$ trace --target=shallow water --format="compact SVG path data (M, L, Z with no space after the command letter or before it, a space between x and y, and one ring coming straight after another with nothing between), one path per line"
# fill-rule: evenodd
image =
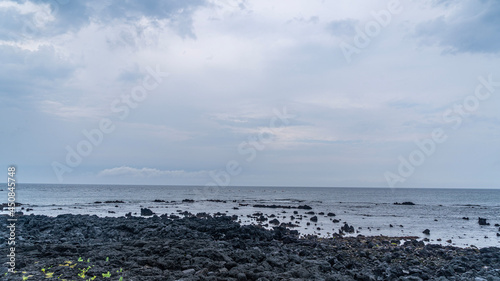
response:
M434 243L448 244L447 240L452 240L452 245L463 247L473 245L479 247L495 246L500 248L500 228L493 225L500 223L500 190L444 189L406 189L348 188L280 187L233 187L209 188L190 186L142 186L120 185L66 185L24 184L17 187L17 202L22 203L24 208L34 209L24 214L43 214L53 216L64 213L81 214L95 214L101 216L122 216L129 212L140 213L141 206L151 208L157 215L177 213L177 209L194 213L203 212L212 213L219 212L238 215L244 224L256 223L246 215L261 212L268 215L274 214L280 222L297 222L301 226L296 228L301 233L325 236L338 231L344 222L354 226L357 232L351 235L418 236L422 238L427 237ZM334 212L341 223L333 223L330 217L318 215L318 223L306 226L311 216L307 215L301 220L289 220L295 209L283 209L253 208L254 204L297 206L306 204L312 207L314 212ZM125 204L96 204L94 201L121 200ZM477 221L478 217L487 218L491 226L480 226ZM394 205L393 202L413 201L416 205ZM170 203L154 203L155 199L166 200ZM424 229L430 229L430 235L421 234ZM193 199L194 203L181 202L184 199ZM308 210L295 210L302 215ZM7 199L6 187L2 186L4 194ZM222 200L226 202L214 202L209 200ZM471 220L462 220L467 216Z

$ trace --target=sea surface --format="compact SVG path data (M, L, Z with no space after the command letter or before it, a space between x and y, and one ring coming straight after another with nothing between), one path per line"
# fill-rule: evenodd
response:
M23 204L19 209L24 215L41 214L52 216L69 213L74 214L86 214L102 216L123 216L129 212L139 216L141 208L149 208L158 215L167 214L177 214L183 210L194 214L204 212L212 214L219 212L238 216L243 224L256 224L255 220L247 216L259 212L269 216L273 215L281 222L290 222L300 225L296 229L303 234L314 234L326 237L338 232L344 222L354 226L356 232L351 235L417 236L421 239L428 238L430 243L449 244L461 247L487 247L491 246L500 247L499 227L494 224L500 224L500 189L474 189L344 188L292 187L225 187L167 186L101 185L44 184L19 184L16 190L16 202ZM311 206L313 210L256 208L254 204L294 206L305 205ZM7 189L4 183L0 187L1 203L7 202ZM319 219L317 223L310 222L311 215L304 214L309 211L314 211ZM479 226L478 217L487 218L489 226ZM416 205L394 205L408 200ZM297 211L304 218L299 221L292 211ZM327 212L335 213L336 217L326 217ZM421 233L426 229L430 229L430 236ZM117 200L125 203L103 203ZM331 219L339 219L340 223L334 223ZM160 199L167 202L152 202ZM326 215L317 215L322 211ZM293 221L291 215L296 217Z

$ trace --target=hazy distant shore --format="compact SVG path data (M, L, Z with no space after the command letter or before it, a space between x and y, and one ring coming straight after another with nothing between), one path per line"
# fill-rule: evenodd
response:
M40 280L47 278L74 280L96 276L96 280L161 280L370 280L426 280L441 277L445 280L473 280L480 277L490 281L500 277L500 248L458 248L449 246L429 245L411 238L369 237L363 236L326 239L319 239L313 236L299 239L296 232L279 226L270 231L257 226L242 226L233 220L238 217L206 215L202 218L192 217L173 219L169 216L103 218L85 215L63 215L55 217L29 215L19 217L17 224L18 257L17 270L22 273L5 275L6 268L2 268L3 280L21 280L20 276L31 276L26 280ZM0 221L2 230L0 242L4 246L6 242L7 217L1 216ZM2 265L6 262L6 255L1 254ZM102 274L109 275L112 279L104 278Z

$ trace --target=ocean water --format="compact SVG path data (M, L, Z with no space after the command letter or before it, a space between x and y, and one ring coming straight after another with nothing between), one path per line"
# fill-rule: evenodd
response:
M493 225L500 224L500 190L492 189L430 189L350 188L284 187L219 187L211 188L192 186L145 186L123 185L75 185L41 184L20 184L16 190L16 201L23 204L25 214L43 214L51 216L68 213L75 214L88 214L102 216L122 216L129 212L140 213L140 208L146 207L151 209L157 214L175 214L181 211L214 213L219 212L238 216L243 224L257 223L246 215L262 212L266 215L275 215L280 222L292 222L300 225L296 229L303 234L314 234L326 237L339 230L344 222L354 226L356 233L350 235L416 236L429 239L431 243L448 244L465 247L473 245L477 247L500 246L499 227ZM308 210L295 210L306 217L301 220L291 220L294 209L274 209L253 207L254 204L296 206L309 204L314 212L335 213L340 223L333 223L329 217L319 215L317 224L310 222L310 215L305 215ZM486 218L491 225L482 227L478 223L478 217ZM4 198L1 202L7 202L7 189L4 183L0 192ZM415 205L394 205L395 202L412 201ZM115 200L125 201L125 203L95 203ZM423 235L423 229L430 229L430 235ZM196 202L182 202L185 198ZM169 202L152 202L157 199ZM34 209L26 212L27 208Z

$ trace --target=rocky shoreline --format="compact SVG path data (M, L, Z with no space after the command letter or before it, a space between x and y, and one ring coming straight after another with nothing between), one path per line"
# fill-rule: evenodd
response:
M85 215L63 215L52 217L35 215L21 216L16 223L16 274L6 274L6 253L0 256L2 280L69 280L261 280L398 280L500 280L500 249L495 247L477 249L425 244L414 237L394 237L372 236L342 237L338 235L328 239L311 236L299 239L298 232L279 226L270 231L258 226L238 224L235 216L199 214L176 218L168 216L103 218ZM7 252L7 217L1 216L0 221L0 250Z

